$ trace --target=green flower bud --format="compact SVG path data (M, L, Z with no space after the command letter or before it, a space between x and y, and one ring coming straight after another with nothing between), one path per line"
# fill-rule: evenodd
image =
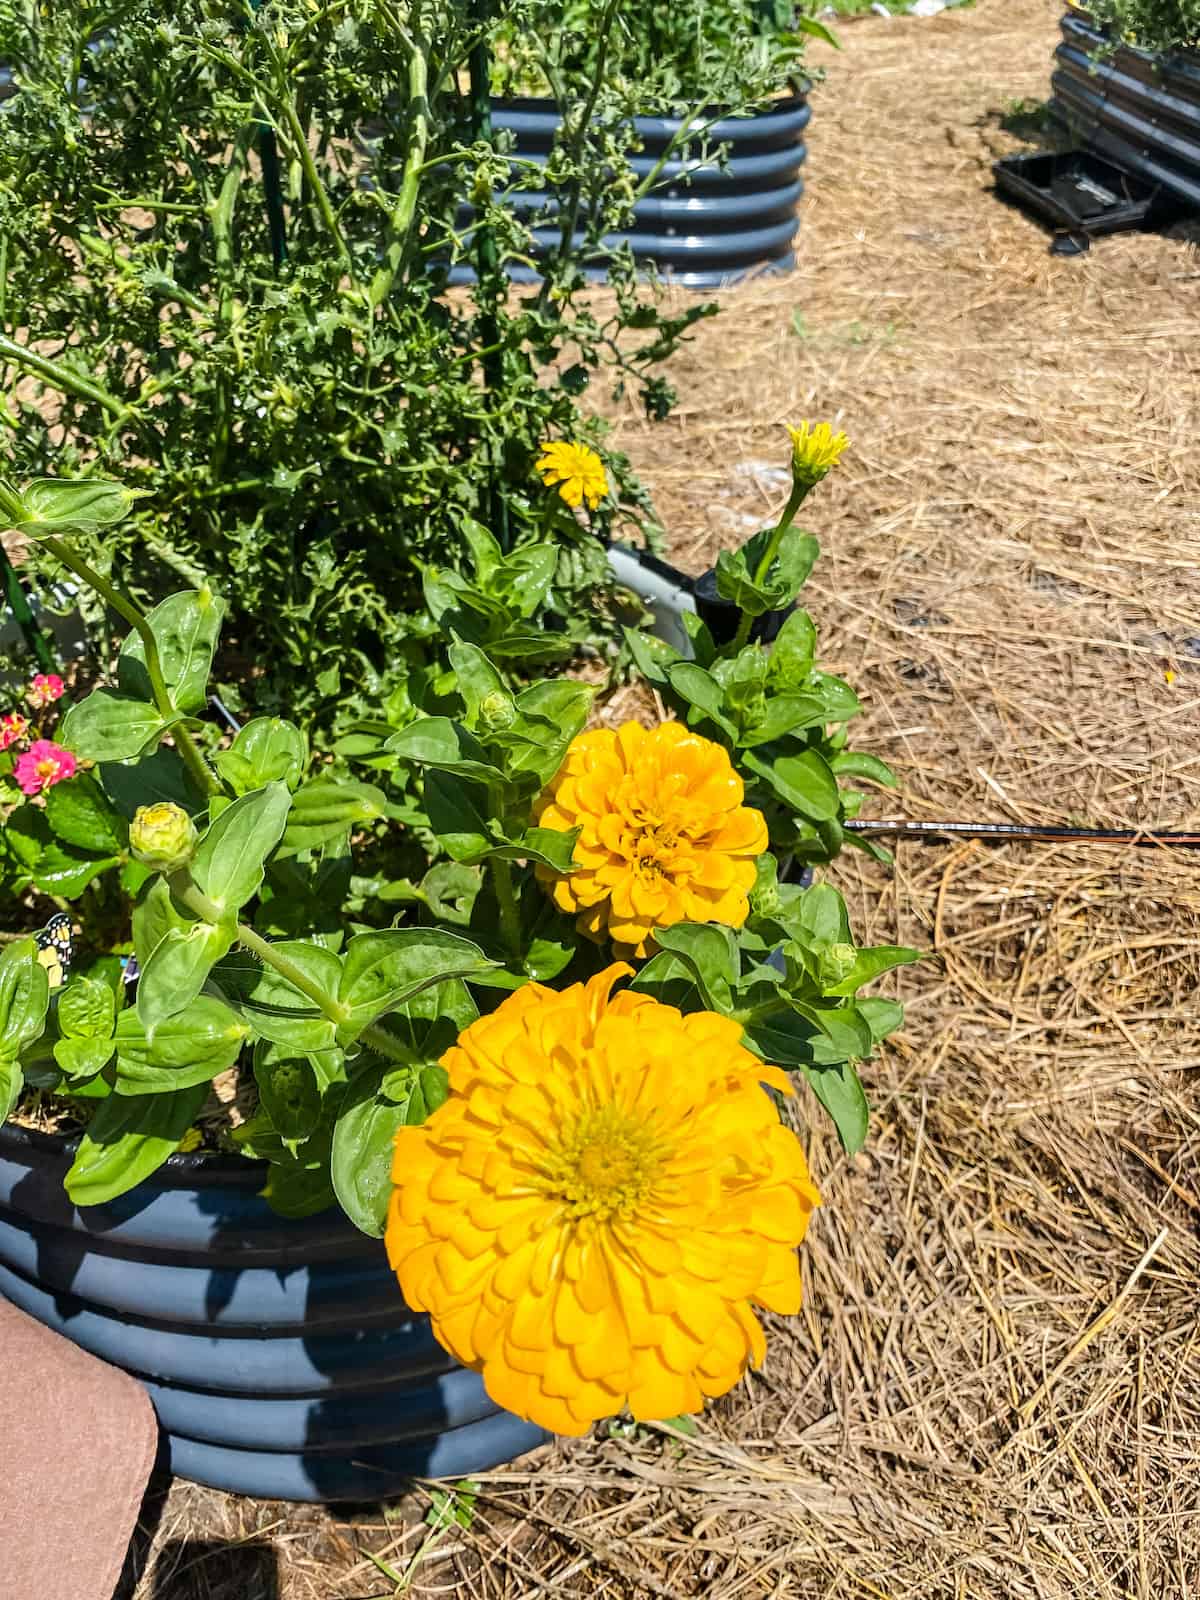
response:
M818 964L821 982L833 985L839 984L848 977L856 962L858 952L852 944L836 943L820 952Z
M163 872L176 871L190 861L198 841L198 833L192 820L183 808L171 802L161 802L137 809L130 826L129 840L131 852L139 862Z
M480 705L480 723L486 731L499 731L510 726L514 719L515 711L512 698L498 689L485 695Z

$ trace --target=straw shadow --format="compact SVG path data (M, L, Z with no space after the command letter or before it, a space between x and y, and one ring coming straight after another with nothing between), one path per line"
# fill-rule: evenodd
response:
M195 1538L181 1538L166 1542L159 1551L154 1564L152 1580L144 1600L279 1600L281 1589L277 1552L270 1542L259 1539L236 1543Z

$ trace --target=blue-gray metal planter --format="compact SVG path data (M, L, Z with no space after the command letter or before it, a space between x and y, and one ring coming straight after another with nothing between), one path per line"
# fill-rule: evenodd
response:
M720 119L707 130L708 144L728 146L728 165L679 159L668 160L652 191L637 205L632 228L605 241L610 249L627 242L641 261L683 285L700 289L714 287L766 265L781 271L794 265L792 246L799 224L797 207L804 190L802 170L807 154L804 136L812 111L805 94L794 94L778 101L756 116ZM551 100L525 99L493 102L492 130L512 132L517 157L542 163L548 158L561 120ZM642 149L631 161L638 179L649 175L685 125L680 119L649 117L634 119ZM530 191L514 194L513 204L525 216L555 204L551 193ZM558 229L550 221L534 229L535 244L543 250L558 244Z
M1125 171L1166 187L1184 201L1200 208L1200 54L1189 52L1160 57L1124 44L1113 51L1107 37L1073 9L1064 16L1052 82L1055 107L1086 144Z
M434 1340L427 1321L406 1308L379 1242L366 1238L338 1211L296 1222L277 1217L258 1196L262 1170L244 1160L177 1156L139 1188L107 1205L76 1210L61 1187L69 1156L63 1140L8 1126L0 1128L0 1295L95 1354L134 1373L145 1383L160 1417L174 1473L226 1490L288 1500L373 1500L399 1492L408 1476L468 1475L508 1460L546 1439L542 1431L494 1407L477 1375L458 1367Z

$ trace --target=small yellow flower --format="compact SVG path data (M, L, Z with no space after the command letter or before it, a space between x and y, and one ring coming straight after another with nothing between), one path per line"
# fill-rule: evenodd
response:
M792 442L792 473L795 484L811 487L823 479L839 461L850 442L845 432L833 433L831 425L827 423L811 424L805 420L799 427L788 427Z
M564 876L539 868L561 911L577 914L577 929L597 941L612 937L615 954L645 957L652 948L654 929L684 922L714 922L740 928L748 915L748 894L756 879L756 859L768 846L768 830L760 812L743 804L744 786L724 749L673 721L649 730L632 721L617 729L594 729L575 737L562 767L534 806L538 826L563 832L581 828L574 850L576 868Z
M644 994L610 991L631 969L617 963L589 982L558 992L530 983L465 1030L443 1058L451 1096L423 1125L398 1130L385 1243L408 1305L430 1315L435 1336L459 1361L479 1372L495 1403L559 1434L581 1435L592 1422L629 1410L636 1420L663 1419L701 1409L704 1398L725 1394L766 1352L756 1307L795 1315L802 1299L797 1249L819 1199L798 1138L782 1124L762 1084L791 1093L787 1075L758 1061L741 1044L738 1024L709 1012L686 1016Z
M559 441L543 443L542 454L535 465L547 487L557 486L560 496L570 507L577 507L585 502L593 511L608 492L608 482L603 462L597 453L585 445Z

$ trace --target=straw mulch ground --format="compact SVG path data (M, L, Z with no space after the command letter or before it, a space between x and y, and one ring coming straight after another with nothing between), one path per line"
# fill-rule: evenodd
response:
M866 1071L877 1114L867 1153L847 1163L819 1119L803 1126L826 1199L806 1246L807 1311L795 1325L774 1327L768 1361L683 1444L657 1434L556 1446L487 1479L474 1524L415 1570L412 1594L471 1597L847 1600L1173 1600L1200 1592L1200 1329L1197 1324L1200 1202L1200 855L1097 847L901 846L894 875L847 860L836 867L864 935L929 947L936 958L899 976L911 1009L903 1037ZM1045 95L1058 10L1052 0L987 0L932 20L851 24L818 101L798 273L737 289L674 367L684 404L665 428L622 413L617 434L654 489L681 561L695 571L779 508L785 419L839 415L854 441L853 455L810 504L826 553L810 588L829 663L863 687L870 707L859 737L897 765L904 790L870 801L870 814L1166 827L1200 825L1200 355L1196 340L1200 258L1185 234L1114 238L1081 262L1049 258L1043 233L990 196L989 160L1014 142L1000 127L1014 100ZM137 1600L357 1600L394 1591L362 1552L373 1549L402 1573L421 1543L423 1499L356 1518L247 1502L177 1485Z

